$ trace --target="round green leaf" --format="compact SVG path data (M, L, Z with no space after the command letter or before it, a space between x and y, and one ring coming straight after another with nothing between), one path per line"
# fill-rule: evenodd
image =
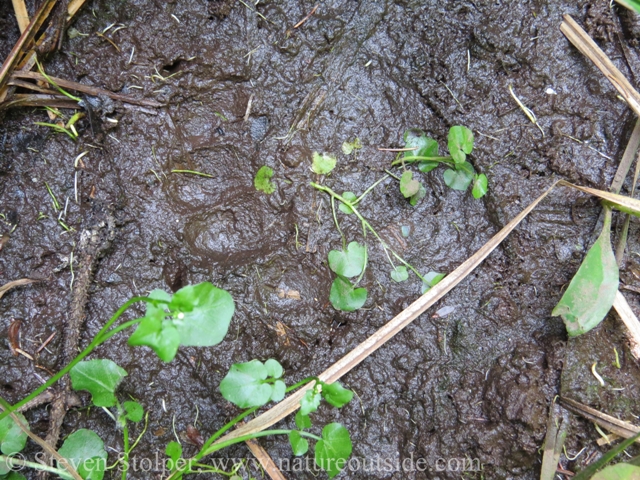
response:
M96 433L90 430L85 429L81 429L68 436L64 442L58 453L63 457L68 460L71 465L75 467L84 480L102 480L106 467L107 453L104 448L104 443ZM59 463L57 468L63 468Z
M125 418L133 422L138 422L142 420L144 414L144 410L141 404L137 402L133 401L124 401L123 405L125 412Z
M272 384L272 392L270 400L275 402L279 402L284 398L286 390L286 386L284 382L279 380Z
M272 194L276 189L276 185L270 181L273 176L274 172L270 167L266 166L262 166L255 175L254 180L254 187L259 191L261 191L267 194Z
M337 161L335 157L327 154L319 154L318 152L314 152L312 158L312 172L319 174L327 174L331 172L335 167Z
M165 454L172 460L172 464L175 465L180 458L182 454L182 448L181 444L175 441L170 441L167 445L165 449Z
M405 148L416 148L418 149L403 152L403 157L411 157L415 156L428 157L433 157L438 156L438 143L433 139L426 136L425 132L419 129L408 129L404 134Z
M233 364L229 372L221 382L219 388L224 398L241 408L247 408L264 405L270 400L273 393L273 386L263 382L268 376L266 367L258 360L253 360L245 363Z
M234 303L230 294L224 290L218 288L207 281L199 284L183 287L174 294L170 304L170 309L179 313L173 322L180 336L180 344L184 346L212 346L221 342L226 334L234 311Z
M277 360L273 359L268 359L264 364L268 376L274 378L281 378L284 372L283 368Z
M406 267L404 266L396 266L394 270L391 271L391 276L393 280L399 283L407 280L408 278L408 272Z
M342 197L346 200L351 201L349 202L354 202L356 201L358 197L352 192L347 191L342 193ZM348 214L352 214L353 210L348 206L341 202L338 205L338 207L343 213Z
M455 126L450 129L448 137L448 146L450 154L456 163L463 163L466 159L466 154L470 154L473 148L474 138L473 132L465 126Z
M332 284L330 292L330 301L336 310L349 311L354 311L362 307L366 301L367 297L367 292L366 288L354 288L351 284L348 279L338 276Z
M25 447L28 437L9 415L0 421L0 451L5 455L12 455L21 451ZM28 425L28 423L22 414L16 412L17 417L26 425Z
M475 175L475 171L472 165L466 161L457 165L455 170L449 169L445 171L443 175L446 185L453 189L462 191L466 190L473 180Z
M289 433L289 439L294 455L297 456L303 455L307 453L309 445L307 440L301 436L299 432L294 430Z
M166 362L172 361L176 354L180 343L180 335L178 331L171 320L164 320L165 313L163 311L160 316L151 317L149 312L130 337L128 341L129 345L136 346L147 346L153 349L160 359Z
M355 241L348 244L346 251L333 250L329 252L328 257L329 266L336 274L346 277L353 277L359 275L363 270L365 266L366 256L366 246L362 245Z
M409 201L410 205L415 206L418 202L420 200L425 197L427 192L426 191L425 187L420 183L419 185L419 189L417 193L410 197Z
M345 466L352 451L352 445L349 434L346 428L337 423L331 423L324 427L322 433L322 440L318 441L315 447L315 463L321 468L327 472L329 478L334 478Z
M441 273L431 271L422 277L427 281L422 283L422 293L424 293L431 288L441 281L446 275Z
M346 404L350 402L354 394L351 390L345 389L339 382L335 382L331 384L322 383L322 391L321 393L324 399L331 405L335 407L340 408Z
M407 169L402 175L400 181L400 190L404 197L409 198L418 193L420 188L420 181L413 179L413 172Z
M309 415L303 415L301 411L299 409L295 416L295 421L296 425L299 429L303 429L310 428L312 424Z
M436 168L440 165L441 162L435 161L423 161L418 163L418 169L422 172L427 173Z
M94 359L96 360L83 361L74 366L69 373L72 383L73 390L85 390L90 392L94 405L102 407L110 407L116 404L116 399L114 392L125 376L127 376L127 372L112 361L107 359Z
M472 194L474 198L478 199L482 197L487 193L488 189L488 180L485 174L480 174L475 178L472 190Z
M300 412L302 416L307 416L311 413L316 411L319 406L321 399L321 394L316 392L314 387L314 389L306 390L305 394L301 400L301 405Z

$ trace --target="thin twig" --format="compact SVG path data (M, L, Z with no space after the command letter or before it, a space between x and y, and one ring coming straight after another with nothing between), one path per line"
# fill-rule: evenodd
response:
M12 2L16 18L19 28L21 35L26 30L29 24L29 17L27 9L24 0L12 0Z
M319 6L319 4L316 4L307 16L304 18L293 27L295 29L299 28L302 25L315 13Z
M152 107L161 107L162 104L153 100L141 99L134 98L127 95L119 94L103 89L86 85L76 82L50 76L48 77L60 87L73 90L84 93L91 96L96 96L105 95L113 99L136 105ZM11 78L31 79L48 83L46 77L37 72L18 71L13 74Z

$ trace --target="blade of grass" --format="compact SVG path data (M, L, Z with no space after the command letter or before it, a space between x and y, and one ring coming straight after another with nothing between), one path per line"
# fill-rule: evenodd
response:
M640 438L640 432L637 435L624 441L604 455L599 459L577 474L572 480L589 480L597 471L605 466L609 463L619 454L631 445L634 441L638 441Z
M549 411L549 416L547 424L547 432L545 438L540 480L554 480L558 463L566 437L569 424L568 414L566 410L562 409L554 402Z
M29 22L29 17L27 9L24 0L12 0L12 2L16 18L19 28L21 35L28 28Z
M564 21L561 25L561 30L577 49L591 60L596 65L619 92L620 94L635 113L640 116L640 95L630 83L585 31L568 15L564 15Z
M636 216L640 216L640 200L625 196L609 192L581 186L575 185L561 179L558 183L560 185L567 186L598 197L602 199L616 209L632 214Z

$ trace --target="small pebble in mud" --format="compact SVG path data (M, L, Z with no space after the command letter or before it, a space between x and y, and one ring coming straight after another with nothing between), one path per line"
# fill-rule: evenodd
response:
M267 133L269 122L268 117L264 116L259 117L251 119L250 130L251 138L255 141L260 141L264 139Z
M294 145L289 147L285 150L279 153L278 158L281 163L290 168L294 168L300 165L302 161L306 158L311 160L312 153L310 149L306 147L302 146L298 146Z

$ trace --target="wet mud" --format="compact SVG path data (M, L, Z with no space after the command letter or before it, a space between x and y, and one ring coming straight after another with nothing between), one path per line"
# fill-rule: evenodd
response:
M388 243L420 271L451 272L558 178L607 190L635 121L610 84L558 31L563 14L570 14L587 29L632 83L640 73L637 18L609 7L609 1L326 1L297 29L316 3L302 0L230 1L89 0L71 27L81 34L66 38L61 51L49 57L45 68L52 75L164 103L158 110L105 101L95 104L94 121L80 121L78 142L33 124L48 118L41 108L8 111L0 126L0 233L11 236L0 252L0 284L26 276L46 281L10 291L0 301L0 333L5 336L13 319L21 320L22 349L32 352L55 331L57 336L37 357L38 365L54 372L62 366L65 328L71 311L80 232L95 209L109 209L114 221L113 240L95 264L79 343L84 347L124 301L158 287L172 292L186 285L208 280L232 293L237 309L225 341L213 348L182 348L173 362L165 365L149 349L128 347L125 336L117 336L92 355L112 359L128 371L119 395L138 399L149 412L149 428L134 452L138 458L163 458L165 446L195 423L204 436L213 433L237 412L219 393L217 386L233 362L272 358L281 362L291 383L324 370L416 299L422 287L416 277L395 284L382 248L368 235L370 263L362 284L370 290L364 309L350 313L334 311L328 300L333 275L326 264L327 252L342 244L332 218L329 198L308 184L320 180L336 191L362 192L385 174L394 156L377 147L400 147L405 129L422 128L444 148L449 127L466 124L477 138L470 162L489 178L489 193L480 201L445 186L441 169L422 175L428 195L414 208L403 199L393 178L382 181L362 203L361 212ZM587 336L568 341L562 321L550 313L598 232L600 205L586 196L558 188L465 281L342 380L359 395L343 409L321 409L316 424L338 420L349 428L360 465L340 478L421 479L538 479L549 404L559 392L629 421L636 415L640 372L628 350L620 322L612 317ZM0 395L14 403L39 386L48 373L26 358L12 355L8 341L2 341ZM113 460L122 448L121 434L101 409L75 408L65 417L63 436L79 428L94 428L110 447ZM9 0L0 0L0 57L4 59L19 36ZM637 223L632 222L622 281L638 288L640 269ZM574 417L566 448L572 455L599 438L589 423ZM310 171L312 151L337 154L338 167L324 180ZM253 189L253 176L263 164L273 168L277 191L268 196ZM275 461L294 460L286 438L271 438L260 441ZM35 432L46 436L49 412L42 406L26 414ZM509 86L535 112L545 136L526 118L509 93ZM339 216L347 239L363 241L360 224L351 216ZM341 152L342 142L359 137L364 147L348 157ZM125 26L110 37L119 49L95 34L113 23ZM223 451L220 458L251 458L243 445ZM424 459L427 471L395 471L396 466ZM62 228L45 183L66 210ZM128 478L160 478L162 471L137 469ZM597 360L607 384L601 388L589 369ZM284 472L287 478L315 478L313 471ZM624 292L636 311L640 304L637 292ZM455 309L443 319L433 314L444 305ZM621 368L612 366L614 345L622 358ZM459 471L464 459L476 461L467 472ZM210 175L206 177L171 170L192 170ZM578 468L586 453L565 468ZM197 448L184 443L186 456Z

